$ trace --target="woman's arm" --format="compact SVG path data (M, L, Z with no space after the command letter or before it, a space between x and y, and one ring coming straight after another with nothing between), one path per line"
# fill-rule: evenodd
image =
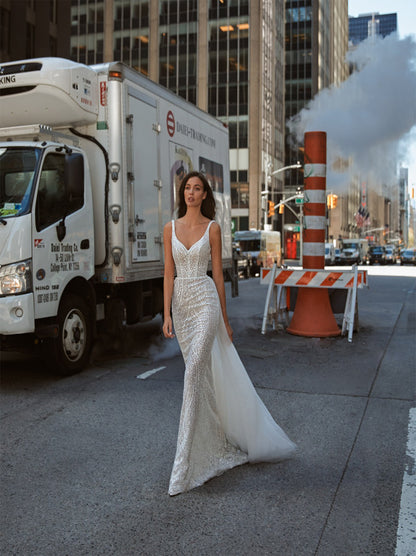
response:
M223 318L230 340L233 341L233 332L228 320L226 308L226 299L222 263L222 251L221 230L219 225L215 222L211 226L209 230L211 250L212 272L213 279L218 293Z
M164 312L163 333L166 338L174 338L171 314L171 304L173 292L175 267L172 252L172 223L169 222L165 225L163 234L164 242L164 280L163 284L164 296Z

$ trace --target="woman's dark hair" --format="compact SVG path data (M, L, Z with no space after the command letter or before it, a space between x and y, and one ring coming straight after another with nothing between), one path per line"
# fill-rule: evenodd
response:
M201 181L203 185L204 191L207 192L207 196L203 201L201 207L201 212L203 215L211 220L213 220L215 216L215 199L211 188L205 176L201 173L197 171L192 171L186 174L181 183L178 194L178 219L185 215L187 208L185 201L184 194L185 187L188 180L193 177L198 177Z

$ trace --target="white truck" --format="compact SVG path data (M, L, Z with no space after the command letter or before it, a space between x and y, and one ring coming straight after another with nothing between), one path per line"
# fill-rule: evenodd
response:
M364 239L355 239L348 238L340 240L341 253L340 254L340 265L367 264L369 259L368 254L369 247L368 240Z
M253 276L259 273L261 267L270 267L275 263L281 267L281 234L277 231L251 230L245 231L239 231L235 232L234 239L238 253L240 258L246 258L248 263L248 275Z
M0 64L0 349L20 349L34 343L41 346L53 366L63 374L78 372L86 365L99 320L111 331L156 316L163 308L163 225L174 217L178 186L186 171L199 170L205 173L213 189L217 205L216 219L223 230L223 258L225 271L232 270L231 219L228 130L221 122L123 64L115 62L90 67L60 58L41 58Z

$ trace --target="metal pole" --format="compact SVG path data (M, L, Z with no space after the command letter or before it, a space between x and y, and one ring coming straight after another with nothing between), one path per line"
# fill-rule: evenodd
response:
M300 227L300 264L303 269L303 204L301 204L300 209L299 217Z

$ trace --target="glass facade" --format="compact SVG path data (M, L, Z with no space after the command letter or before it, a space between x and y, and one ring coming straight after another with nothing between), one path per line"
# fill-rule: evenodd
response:
M349 39L351 44L355 45L369 37L369 36L374 34L383 36L383 38L392 33L397 31L397 13L386 14L372 13L370 14L364 14L357 17L349 17ZM373 21L373 16L374 18L374 24Z
M113 0L110 5L112 12L113 27L111 31L112 49L112 60L121 61L143 73L148 74L149 15L149 0ZM104 62L104 38L105 0L71 0L71 59L90 65Z
M220 2L213 0L209 3L208 26L208 46L209 56L208 79L208 111L212 114L226 123L229 128L230 149L247 149L248 145L249 45L250 34L249 5L248 0L238 0L230 2ZM231 174L232 198L232 207L239 209L249 209L249 195L247 179L248 171L248 165L239 163L237 167L232 168Z
M284 153L284 0L186 0L71 0L72 20L71 59L90 65L110 60L119 60L154 79L184 98L206 110L228 126L230 142L230 172L233 216L238 229L248 229L249 221L250 197L260 196L265 153L273 169L283 165ZM260 131L250 138L250 123L253 119ZM249 74L253 67L258 71L259 78L250 83ZM253 40L251 19L255 16L257 37ZM250 160L260 161L250 176ZM256 214L254 226L261 226ZM250 159L250 151L256 154Z
M198 14L197 5L197 0L159 0L159 82L192 103L196 104L197 70L197 18Z
M292 1L286 3L286 11L285 54L286 58L285 71L285 104L286 118L290 118L298 113L304 107L306 102L312 98L312 0L309 0L306 6L304 2Z
M89 65L103 62L104 28L104 0L71 0L71 58L76 61Z

